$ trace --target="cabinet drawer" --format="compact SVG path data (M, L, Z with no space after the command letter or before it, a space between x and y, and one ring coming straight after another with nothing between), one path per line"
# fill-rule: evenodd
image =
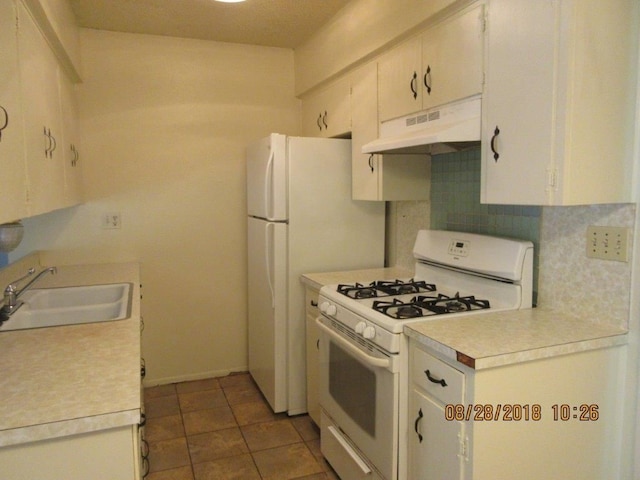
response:
M418 348L412 348L411 370L412 378L412 382L417 386L444 404L455 403L460 403L463 401L464 387L464 374L456 369Z
M319 291L309 288L305 288L305 304L306 312L311 315L315 316L319 315L318 304Z

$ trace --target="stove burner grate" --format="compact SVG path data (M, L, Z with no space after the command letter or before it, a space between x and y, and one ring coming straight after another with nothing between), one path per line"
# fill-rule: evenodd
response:
M490 304L488 300L484 300L476 299L475 296L467 296L461 297L457 294L453 297L441 294L435 296L417 296L406 302L396 299L390 301L380 300L373 303L373 309L390 317L398 320L423 317L433 315L464 312L474 310L486 309L490 308Z
M429 284L424 281L417 281L413 279L406 281L401 280L383 281L374 281L367 285L359 283L349 284L341 284L337 286L337 292L354 299L362 299L384 297L402 294L417 294L435 291L437 287L433 284Z

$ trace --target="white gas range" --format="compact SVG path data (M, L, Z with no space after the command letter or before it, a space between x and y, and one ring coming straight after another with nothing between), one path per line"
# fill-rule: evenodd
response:
M405 324L450 316L472 315L488 311L530 308L532 303L533 246L531 242L450 231L421 230L414 245L415 275L410 279L384 279L366 284L328 285L320 289L319 308L322 314L316 321L321 331L320 354L320 402L322 409L322 452L343 480L373 479L405 480L404 462L406 447L402 426L406 425L407 363L407 339L402 333Z

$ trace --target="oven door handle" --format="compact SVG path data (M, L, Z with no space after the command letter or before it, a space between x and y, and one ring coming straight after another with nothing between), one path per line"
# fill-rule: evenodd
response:
M384 359L378 358L368 355L330 328L325 325L321 320L322 317L317 317L315 321L318 327L329 336L337 343L346 350L367 364L371 366L388 369L391 369L391 359L388 358Z

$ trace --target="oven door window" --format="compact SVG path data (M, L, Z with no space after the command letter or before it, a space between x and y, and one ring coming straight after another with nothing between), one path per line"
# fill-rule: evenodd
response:
M332 342L330 342L329 363L329 393L347 415L363 430L374 438L376 434L376 401L376 391L377 387L376 374Z

